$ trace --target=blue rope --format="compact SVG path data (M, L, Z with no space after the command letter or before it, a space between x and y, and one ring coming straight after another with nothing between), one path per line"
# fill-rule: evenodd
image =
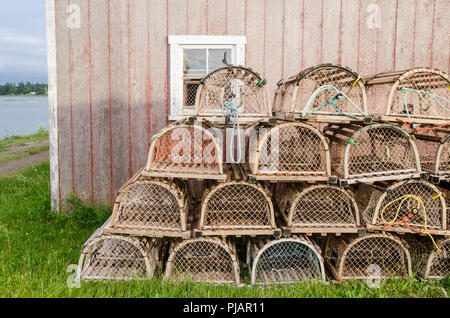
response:
M231 123L233 123L231 138L231 142L229 146L229 151L232 162L236 164L241 162L241 135L239 123L239 118L238 116L239 110L237 106L236 108L234 102L224 102L222 105L222 111L225 116L229 118ZM237 128L237 136L238 138L237 143L238 147L237 152L238 154L236 160L234 160L234 143L236 132Z
M407 97L408 93L410 92L414 92L418 94L423 102L430 108L432 106L424 99L423 95L429 96L430 97L443 109L449 113L450 109L447 108L443 106L439 100L439 99L450 104L450 101L438 95L433 94L427 91L413 89L405 87L404 88L403 86L402 91L404 94L404 107L408 118L411 122L410 114L408 110Z

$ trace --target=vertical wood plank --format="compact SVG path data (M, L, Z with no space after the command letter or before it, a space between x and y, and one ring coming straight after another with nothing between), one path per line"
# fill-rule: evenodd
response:
M433 24L434 1L430 0L422 0L417 2L417 6L415 14L416 15L415 19L416 23L415 28L414 46L413 53L413 63L414 67L419 67L423 66L427 67L431 67L432 57L432 46Z
M398 0L397 21L396 51L396 62L395 67L397 70L401 70L410 68L414 66L413 61L414 40L415 34L415 16L416 0Z
M362 75L365 74L372 74L376 73L376 69L378 49L378 30L376 26L371 24L375 22L370 20L370 16L376 13L373 11L369 11L369 5L377 4L379 8L379 4L378 1L370 0L362 0L361 4L360 17L360 29L359 52L358 68L357 72Z
M356 0L343 0L342 3L342 15L341 38L342 36L341 45L341 61L342 65L352 68L356 72L358 68L358 58L359 36L359 32L360 26L359 21L360 1Z
M131 136L130 143L132 157L131 160L132 164L131 175L133 175L145 165L148 149L147 143L149 138L147 128L147 79L148 57L148 41L147 18L147 5L146 1L130 1L130 42L129 51L130 83L129 98L131 119L130 126L130 132Z
M265 8L262 0L246 0L247 9L246 28L247 36L246 59L246 66L250 67L259 72L264 73L264 56L265 38L264 34L265 26Z
M222 0L218 1L214 0L207 0L207 13L208 17L207 22L207 34L214 35L225 35L227 32L227 0Z
M187 34L188 30L187 11L187 0L167 0L168 10L168 34L173 35L183 35ZM158 16L161 18L161 15Z
M108 15L104 13L108 6L108 0L97 0L91 3L91 12L90 16L91 22L92 80L92 118L93 126L92 134L94 158L93 163L94 179L93 200L97 203L109 203L111 196L110 189L111 179L110 140L110 127L109 94L108 79L108 68L109 66L108 59L104 57L108 55L108 32L104 32L108 29Z
M387 0L380 0L381 21L378 38L378 42L377 47L378 47L377 58L376 73L385 72L394 70L395 56L395 52L397 12L397 1ZM361 74L364 75L370 75L368 74Z
M245 0L228 0L227 13L227 34L232 35L245 35Z
M92 194L91 145L91 124L90 109L91 105L90 100L90 88L91 81L90 56L91 50L89 40L89 25L88 12L90 9L87 1L79 0L72 0L71 3L79 5L81 16L81 27L71 29L71 39L73 54L73 69L71 70L72 82L73 142L74 172L74 189L78 197L84 200L90 200Z
M450 49L449 45L450 41L450 5L448 1L444 0L435 0L434 17L433 37L432 48L432 66L450 74Z
M340 36L341 18L340 20L341 8L341 1L337 0L323 0L323 28L322 32L323 36L322 41L322 62L327 63L331 63L335 64L339 63Z
M302 67L302 31L303 19L302 21L303 7L302 2L294 0L285 0L285 5L284 14L285 18L284 29L284 41L283 74L284 77L300 72Z
M303 37L303 67L305 68L319 64L323 62L321 53L322 49L322 1L304 1L304 8L305 16L304 14Z
M207 0L187 0L187 21L188 25L187 32L189 34L195 35L199 35L206 34L207 25L207 21L206 17L207 13L206 10Z
M276 83L282 78L283 56L283 40L282 36L284 24L284 10L282 10L283 2L285 1L273 0L267 0L265 18L266 27L265 38L266 45L265 46L265 73L263 76L267 78L267 86L271 97L276 87Z
M111 54L110 68L112 79L110 91L111 96L112 126L112 140L113 156L112 161L114 178L113 179L113 188L114 194L127 181L131 173L129 166L129 140L128 85L128 52L127 48L128 42L127 11L127 1L119 0L110 0L110 18L111 23L110 27L111 37Z

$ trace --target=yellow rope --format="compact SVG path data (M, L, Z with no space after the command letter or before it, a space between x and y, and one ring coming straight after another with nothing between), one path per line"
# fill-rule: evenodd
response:
M424 204L421 198L415 195L411 194L407 194L400 197L391 201L386 205L383 208L380 213L380 216L384 224L390 225L396 222L403 204L407 199L413 199L417 201L417 207L415 208L416 212L414 214L418 212L420 208L422 208L424 217L423 229L420 231L424 234L428 235L432 241L433 244L440 253L440 250L434 239L427 229L427 218L426 209ZM400 201L399 205L395 214L395 215L391 221L385 221L384 214L387 208L398 201ZM432 197L435 199L439 197L441 193Z

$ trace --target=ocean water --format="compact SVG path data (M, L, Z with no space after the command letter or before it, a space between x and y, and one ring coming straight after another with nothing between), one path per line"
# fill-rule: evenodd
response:
M41 126L48 130L49 125L48 114L48 97L4 97L0 96L0 139L14 135L25 135L35 133L39 128Z

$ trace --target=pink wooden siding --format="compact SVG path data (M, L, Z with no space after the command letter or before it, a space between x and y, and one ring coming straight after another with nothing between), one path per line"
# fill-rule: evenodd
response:
M417 66L437 67L448 73L449 67L450 2L446 0L243 0L55 0L55 24L57 88L57 171L52 174L57 179L58 189L51 189L55 200L62 200L73 191L80 197L94 202L109 203L113 201L117 190L126 180L144 166L151 136L168 123L168 91L169 83L167 35L247 35L246 64L261 73L267 78L272 93L279 79L316 64L329 62L346 65L362 75ZM68 28L66 24L67 8L71 4L79 4L81 9L81 28ZM381 11L380 28L369 28L366 22L369 14L366 10L369 4L377 4Z

